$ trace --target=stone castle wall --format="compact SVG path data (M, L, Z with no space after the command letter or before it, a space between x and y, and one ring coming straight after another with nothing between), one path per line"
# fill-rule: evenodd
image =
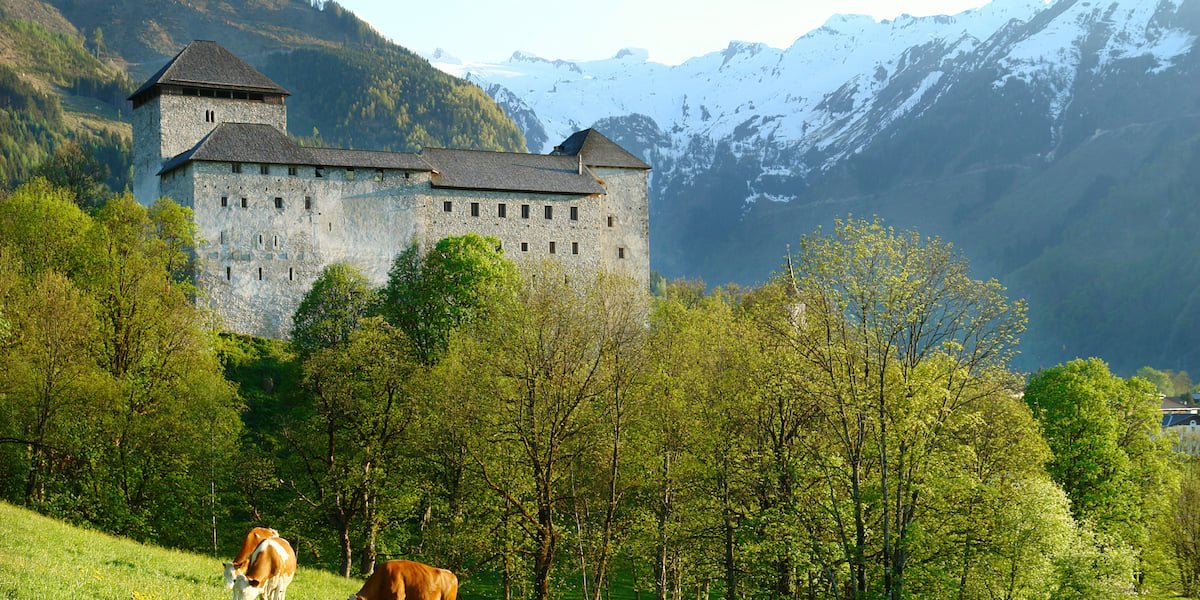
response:
M164 94L155 97L133 111L132 128L133 138L136 142L133 149L133 175L135 199L147 206L163 194L158 187L157 173L165 161L192 148L222 122L270 124L281 131L286 131L286 109L283 103L273 104L256 101L222 98Z
M584 274L603 269L628 272L644 284L649 278L647 171L634 169L591 169L605 183L606 195L576 195L433 188L429 171L417 170L268 165L241 163L237 174L230 163L193 160L160 177L156 174L165 161L195 146L221 122L261 123L286 131L285 105L242 100L164 94L151 99L134 111L134 181L136 198L146 206L164 195L192 209L200 238L196 283L202 295L197 303L210 309L226 330L282 339L290 337L292 315L325 266L342 261L357 268L376 285L384 285L394 257L415 241L430 246L442 238L473 232L498 238L506 256L518 262L551 258L561 260L568 272Z

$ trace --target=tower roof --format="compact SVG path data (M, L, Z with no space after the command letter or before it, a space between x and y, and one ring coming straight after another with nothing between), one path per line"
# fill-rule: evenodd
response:
M555 147L553 154L558 155L579 155L586 166L623 168L647 170L652 169L649 165L607 138L594 129L589 128L573 134L559 146Z
M284 96L290 95L287 91L240 58L214 41L197 40L189 44L130 96L132 101L157 86L171 86L216 89Z

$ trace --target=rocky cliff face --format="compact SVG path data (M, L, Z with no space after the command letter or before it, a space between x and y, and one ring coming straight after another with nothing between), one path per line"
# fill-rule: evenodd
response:
M960 15L878 21L838 15L783 50L743 42L673 67L650 62L642 51L625 51L610 60L576 63L516 55L502 65L472 65L434 56L434 65L477 82L518 121L533 151L577 128L594 126L654 166L651 194L652 267L669 276L701 277L710 283L764 281L781 261L787 244L840 217L879 215L895 226L940 236L961 247L982 277L996 277L1032 304L1023 367L1030 368L1078 356L1100 355L1120 370L1150 364L1179 369L1196 360L1191 342L1200 332L1200 267L1187 251L1187 228L1196 217L1193 163L1200 152L1200 86L1197 82L1200 2L1196 0L999 0Z

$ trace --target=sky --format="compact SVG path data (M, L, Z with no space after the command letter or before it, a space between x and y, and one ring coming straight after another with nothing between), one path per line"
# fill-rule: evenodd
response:
M591 0L447 0L419 5L422 10L410 10L394 0L336 0L394 42L416 52L428 54L439 49L468 62L501 62L519 50L545 58L583 61L609 58L625 47L646 49L653 61L676 65L692 57L727 48L730 41L761 42L780 49L789 47L795 39L820 26L833 14L861 14L887 20L906 13L915 16L954 14L984 5L987 0Z

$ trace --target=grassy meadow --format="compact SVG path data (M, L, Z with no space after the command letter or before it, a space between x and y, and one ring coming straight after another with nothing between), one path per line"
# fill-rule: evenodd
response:
M231 594L221 586L222 561L215 558L139 544L129 540L71 526L5 503L0 503L0 599L94 600L227 600ZM345 579L330 573L301 567L287 592L288 599L343 599L358 590L362 580Z

